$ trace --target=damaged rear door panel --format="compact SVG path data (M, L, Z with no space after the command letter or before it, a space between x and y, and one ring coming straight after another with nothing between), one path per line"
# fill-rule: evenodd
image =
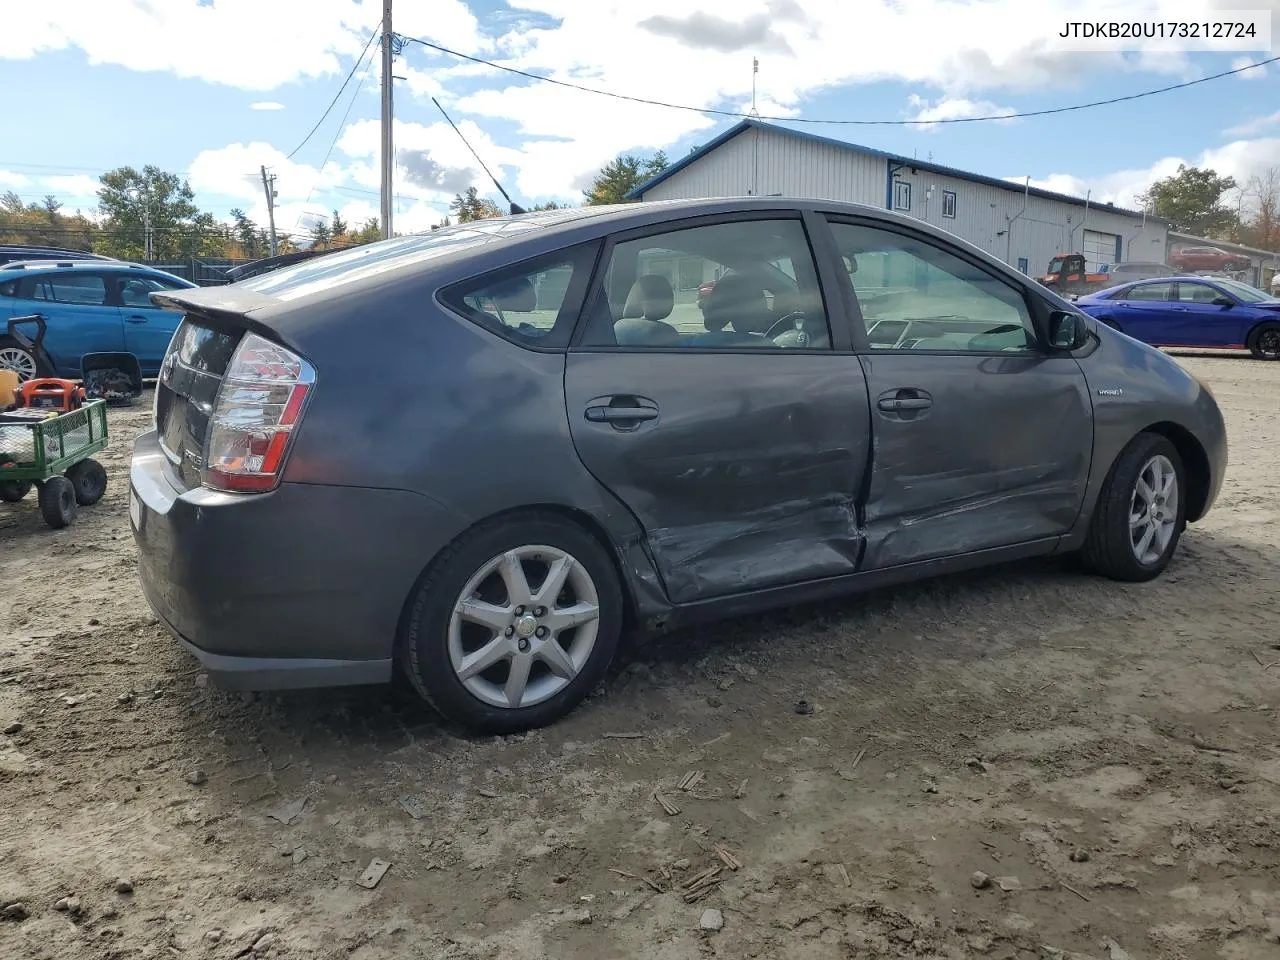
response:
M568 419L578 456L595 477L631 510L645 531L647 545L671 602L678 604L856 572L863 545L858 503L870 454L870 413L863 373L857 355L833 352L831 338L773 340L744 332L799 313L818 332L827 318L802 223L798 217L775 219L693 227L628 235L606 248L600 288L590 309L586 333L567 355L565 387ZM756 269L779 288L770 292L767 312L751 313L760 305L727 299L747 289ZM717 295L730 309L727 327L704 324L696 288L712 279L720 290L705 297L715 312ZM661 344L622 342L638 329Z

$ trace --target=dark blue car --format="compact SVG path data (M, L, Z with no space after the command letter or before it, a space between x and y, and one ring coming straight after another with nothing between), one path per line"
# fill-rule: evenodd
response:
M143 376L155 377L180 317L151 303L152 292L169 292L195 286L184 279L148 267L116 261L77 261L0 267L0 369L13 369L22 381L39 376L81 377L81 356L98 352L129 352L137 357ZM9 318L40 314L47 324L44 345L52 367L6 335Z
M1134 338L1154 346L1230 349L1248 349L1257 359L1280 360L1280 300L1238 281L1197 277L1175 277L1146 280L1116 286L1078 299L1075 304L1086 313Z

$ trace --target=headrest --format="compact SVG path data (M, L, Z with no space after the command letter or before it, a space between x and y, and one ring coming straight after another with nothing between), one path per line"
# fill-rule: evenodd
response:
M670 282L662 275L649 274L638 277L630 291L622 314L623 318L642 318L653 321L662 320L670 315L674 307L674 291Z
M489 295L500 309L505 312L530 312L536 309L537 301L536 291L532 282L526 277L519 277L498 284L489 289Z
M747 273L728 273L719 279L705 301L703 308L704 324L709 331L716 332L730 324L738 333L755 333L764 332L775 318L766 301L766 287L761 280Z

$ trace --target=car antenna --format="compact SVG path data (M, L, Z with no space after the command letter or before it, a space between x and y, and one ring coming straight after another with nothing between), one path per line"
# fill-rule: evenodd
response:
M495 186L510 206L510 213L514 215L523 214L529 212L513 202L500 183L469 143L436 98L432 96L432 101L475 158L485 172L493 182Z

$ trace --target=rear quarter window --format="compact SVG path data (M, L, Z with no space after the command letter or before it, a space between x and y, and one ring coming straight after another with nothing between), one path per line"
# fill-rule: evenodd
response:
M0 282L0 297L16 297L18 282L16 279L3 282Z
M529 347L561 349L567 346L581 309L587 285L600 245L593 241L521 262L442 288L439 294L440 301L455 312L512 342Z

